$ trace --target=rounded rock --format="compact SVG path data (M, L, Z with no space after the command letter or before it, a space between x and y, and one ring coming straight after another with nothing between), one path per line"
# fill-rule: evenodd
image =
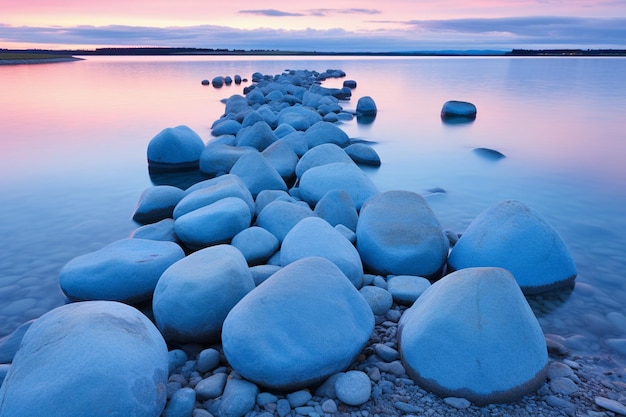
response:
M369 400L371 393L371 382L367 374L361 371L349 371L340 375L335 382L335 392L339 400L347 405L356 406L363 404Z

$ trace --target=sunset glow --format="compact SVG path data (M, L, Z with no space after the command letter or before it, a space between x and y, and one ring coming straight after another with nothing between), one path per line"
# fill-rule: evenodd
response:
M326 51L389 51L463 49L562 48L624 48L626 44L626 4L622 2L588 1L548 2L537 0L504 1L500 0L485 0L468 3L457 0L425 1L392 0L384 2L340 1L320 0L314 5L276 0L261 4L247 0L217 6L209 1L185 0L174 3L167 1L128 1L86 2L74 0L32 0L21 2L0 0L0 48L94 48L112 46L156 46L249 49L311 50Z

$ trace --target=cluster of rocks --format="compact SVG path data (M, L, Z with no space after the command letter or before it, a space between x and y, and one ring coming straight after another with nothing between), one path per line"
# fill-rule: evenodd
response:
M220 88L225 85L230 85L234 82L236 85L240 85L242 83L248 82L248 78L242 78L238 73L232 77L228 75L229 76L216 76L211 79L212 80L204 79L201 82L202 85L211 85L216 88Z
M380 158L371 146L350 139L335 123L355 116L341 107L353 83L336 90L319 85L324 78L346 76L340 69L322 72L293 70L274 76L252 74L253 85L225 100L225 114L212 125L214 138L206 143L186 126L165 129L148 144L148 164L153 168L172 171L197 168L210 178L184 189L158 184L143 192L133 218L142 225L132 236L67 262L60 274L59 284L72 303L51 311L0 343L0 353L10 351L0 392L0 415L65 415L212 416L378 415L409 414L446 415L457 409L477 416L499 403L518 403L535 394L558 409L555 413L527 404L524 412L547 415L576 410L573 387L585 383L574 371L585 367L570 360L564 367L549 361L548 348L559 342L548 343L522 292L535 293L571 285L577 271L558 233L537 213L518 201L505 201L482 213L461 236L443 229L423 196L404 190L379 191L358 165L380 165ZM370 97L360 98L356 109L357 117L376 117L376 105ZM622 399L599 395L595 405L616 412Z

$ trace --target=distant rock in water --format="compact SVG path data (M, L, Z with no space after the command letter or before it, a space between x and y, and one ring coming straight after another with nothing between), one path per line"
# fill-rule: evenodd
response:
M205 79L201 81L201 84L204 85L210 85L210 81L207 79Z
M356 111L359 116L372 117L376 116L377 112L377 107L372 97L368 96L363 96L358 100L357 104Z
M354 80L345 80L343 83L343 87L347 87L348 88L353 89L357 87L357 82Z
M219 88L223 86L224 82L224 78L221 76L217 76L212 79L212 85L217 88Z
M507 157L499 151L487 148L481 148L483 147L480 148L475 148L474 147L473 152L482 157L487 159L494 160L499 160Z
M470 121L474 120L476 118L477 110L475 105L468 102L452 100L445 102L441 111L441 118L445 121L450 121L454 122L455 120Z

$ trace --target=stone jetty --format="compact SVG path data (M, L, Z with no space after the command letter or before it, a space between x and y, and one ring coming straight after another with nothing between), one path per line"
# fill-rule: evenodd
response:
M166 128L148 143L147 156L149 168L180 175L196 170L202 179L184 189L171 184L158 184L144 191L132 216L140 226L132 236L70 261L60 273L60 286L73 302L50 312L16 332L6 344L0 343L0 356L12 365L1 366L0 417L46 415L209 417L427 414L446 415L494 403L516 403L544 388L560 412L575 406L546 383L549 368L548 345L521 290L536 293L571 284L577 272L562 241L540 216L521 203L508 201L480 215L461 237L444 230L423 196L407 190L380 191L364 172L361 165L378 166L382 162L374 147L349 138L338 121L377 116L377 107L372 97L360 97L356 112L346 112L341 104L351 98L356 81L347 82L342 89L323 88L322 81L346 76L340 69L322 71L288 70L278 75L252 74L253 83L225 100L225 113L211 125L213 137L205 141L187 126ZM210 81L217 88L232 81L218 76ZM608 399L595 402L609 409Z

